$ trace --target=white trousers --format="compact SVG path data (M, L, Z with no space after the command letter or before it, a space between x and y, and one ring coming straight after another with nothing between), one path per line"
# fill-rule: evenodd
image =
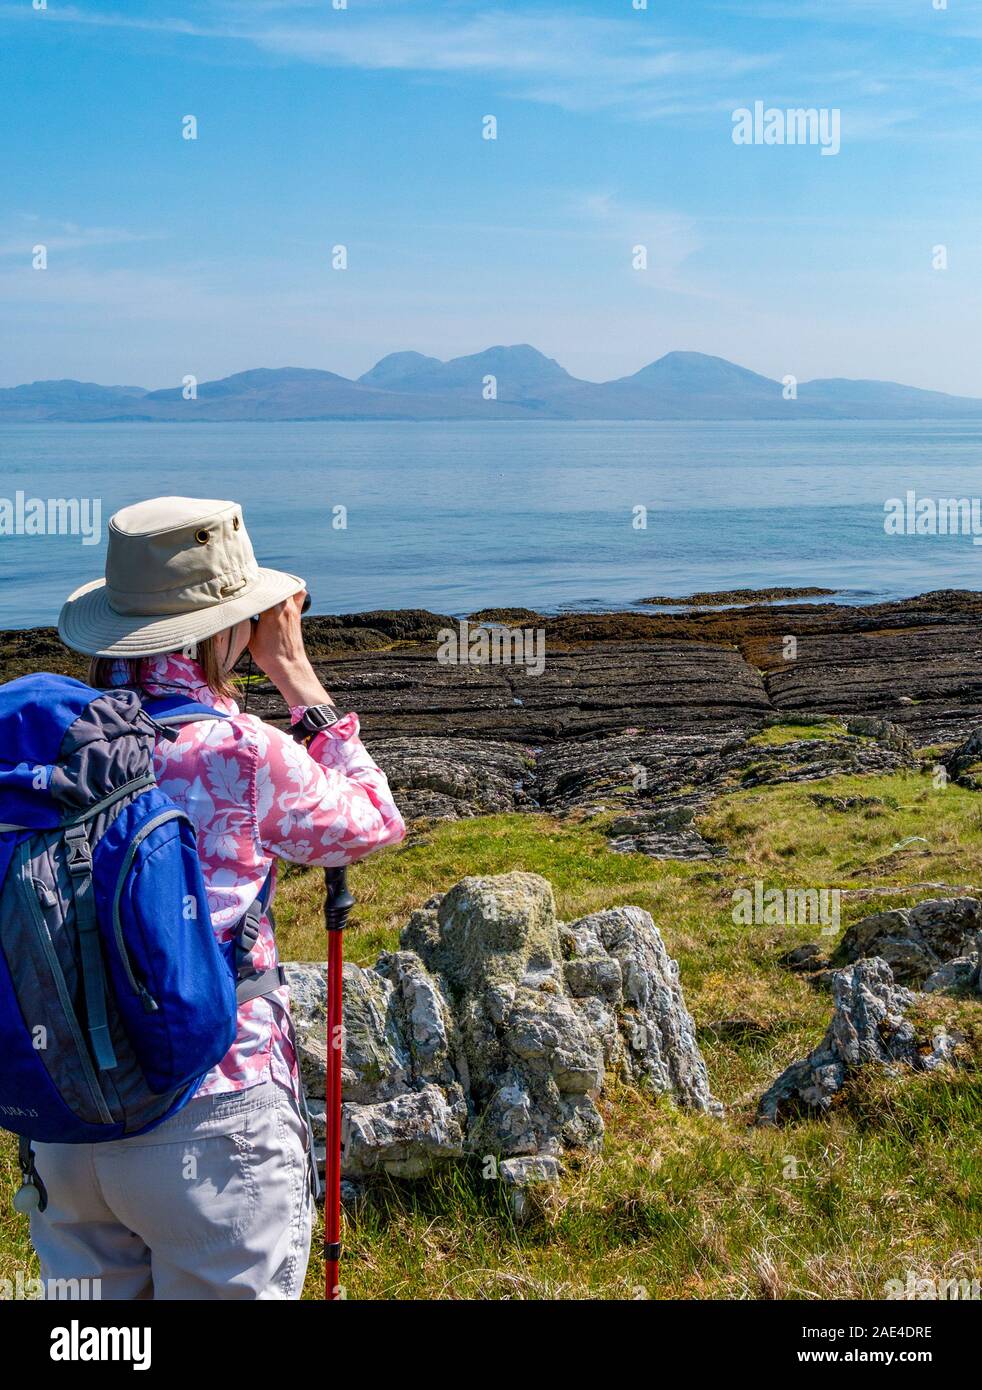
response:
M35 1144L38 1172L48 1191L48 1207L31 1218L31 1237L40 1260L42 1280L90 1280L91 1296L111 1300L299 1300L309 1258L313 1212L306 1122L294 1097L272 1081L242 1091L193 1099L174 1117L144 1136L91 1145Z

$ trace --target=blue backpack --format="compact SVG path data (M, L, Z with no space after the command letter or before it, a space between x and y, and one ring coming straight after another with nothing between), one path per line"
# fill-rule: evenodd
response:
M39 673L0 686L0 1126L19 1134L22 1186L14 1202L18 1210L45 1209L46 1193L36 1170L30 1141L76 1143L114 1140L152 1130L189 1101L206 1073L223 1058L235 1039L237 1004L281 987L283 970L256 971L250 957L269 890L269 879L228 943L220 945L213 931L192 822L154 782L153 753L157 737L176 738L175 727L190 721L228 717L182 697L144 703L132 689L98 690L71 678Z

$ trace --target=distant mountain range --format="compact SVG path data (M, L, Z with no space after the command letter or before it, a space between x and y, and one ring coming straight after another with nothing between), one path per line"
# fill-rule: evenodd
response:
M796 400L785 400L782 384L723 359L694 352L672 352L627 377L599 384L577 379L556 362L528 345L497 347L446 362L411 351L390 354L355 381L327 371L300 368L256 369L197 385L197 399L185 399L182 387L151 391L135 386L106 386L69 380L44 381L0 390L0 422L153 422L226 421L524 419L575 420L952 419L982 417L982 400L885 382L836 378L798 383ZM493 378L496 395L488 399L489 378Z

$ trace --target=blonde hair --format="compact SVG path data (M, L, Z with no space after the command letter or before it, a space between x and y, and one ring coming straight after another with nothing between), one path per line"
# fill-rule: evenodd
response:
M241 691L241 682L225 667L225 658L219 652L219 641L226 633L219 633L214 636L202 639L195 644L195 657L202 668L208 686L215 694L233 700ZM119 659L103 657L93 657L89 662L88 683L98 689L107 688L114 683L112 679L113 669ZM128 676L125 684L140 690L143 686L144 664L147 658L125 658L123 663L128 669Z

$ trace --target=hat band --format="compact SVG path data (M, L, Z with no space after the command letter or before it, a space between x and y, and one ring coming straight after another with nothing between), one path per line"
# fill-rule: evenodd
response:
M107 581L105 590L108 603L114 612L126 616L173 616L200 611L237 598L246 597L260 582L259 572L252 574L237 573L213 576L201 583L152 593L123 591Z

